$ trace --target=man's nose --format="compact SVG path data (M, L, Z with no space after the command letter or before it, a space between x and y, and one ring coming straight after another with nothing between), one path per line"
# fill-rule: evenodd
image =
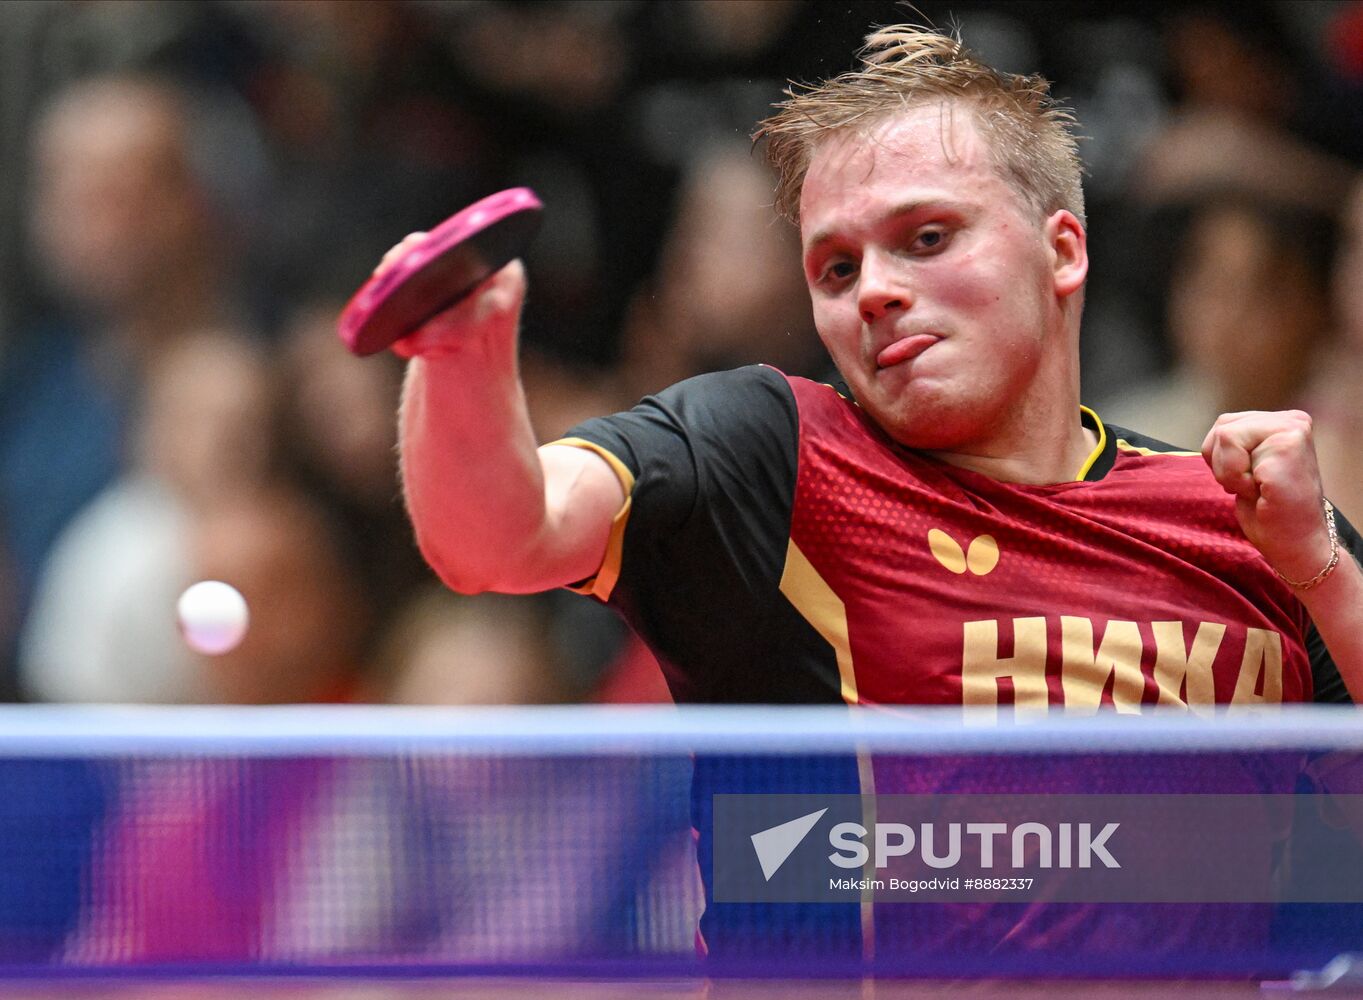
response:
M891 311L908 309L911 304L911 296L903 280L903 276L888 256L878 252L867 252L862 258L858 289L858 307L863 321L869 325Z

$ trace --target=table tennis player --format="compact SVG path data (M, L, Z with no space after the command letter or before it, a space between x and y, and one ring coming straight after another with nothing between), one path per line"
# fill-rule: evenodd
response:
M896 26L872 34L858 69L792 97L758 129L780 174L778 209L800 225L805 272L818 330L852 395L759 366L693 378L536 450L516 372L517 321L527 282L518 262L402 342L411 361L401 421L406 496L423 553L454 590L528 592L569 585L616 606L655 650L679 701L1014 704L1018 710L1139 710L1143 705L1338 700L1363 694L1363 586L1357 533L1324 500L1305 413L1226 413L1210 428L1201 454L1184 452L1108 424L1080 405L1078 347L1087 262L1081 170L1069 114L1052 100L1045 80L996 73L943 34Z
M1071 114L1052 99L1045 79L996 72L944 33L898 25L873 32L855 70L793 94L757 129L780 176L776 207L799 228L815 323L851 394L760 366L692 378L536 449L517 372L517 325L527 277L517 261L397 345L410 361L400 424L405 493L422 552L452 589L520 593L568 586L615 606L654 650L678 701L961 705L1014 711L1083 713L1358 699L1363 693L1363 577L1359 536L1323 496L1306 413L1225 413L1191 453L1108 424L1080 403L1079 340L1088 261L1081 173Z

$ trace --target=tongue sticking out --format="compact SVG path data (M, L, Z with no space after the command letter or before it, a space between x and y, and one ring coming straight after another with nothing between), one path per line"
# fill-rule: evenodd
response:
M915 358L941 339L931 334L921 334L904 338L889 345L880 352L877 357L877 365L881 368L889 367Z

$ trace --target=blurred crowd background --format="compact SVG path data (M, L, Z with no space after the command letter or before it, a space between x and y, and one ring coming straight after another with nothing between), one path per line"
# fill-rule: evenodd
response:
M400 361L347 356L333 333L337 312L391 244L508 185L531 185L548 205L532 252L523 369L541 439L698 372L758 361L819 378L831 371L811 326L795 234L771 212L773 182L747 135L789 80L815 80L845 69L867 28L916 16L895 3L800 0L230 0L199 2L9 0L0 14L0 697L32 701L501 703L665 700L658 668L608 611L572 594L461 597L442 590L417 555L399 498L394 447ZM1082 120L1093 263L1084 323L1085 399L1107 419L1194 449L1219 411L1300 406L1314 414L1328 491L1347 515L1363 514L1363 256L1363 4L1342 2L1126 3L922 2L915 9L940 27L957 23L966 41L1003 70L1044 72ZM252 631L234 653L197 657L179 639L172 609L184 585L208 577L233 582L252 605Z

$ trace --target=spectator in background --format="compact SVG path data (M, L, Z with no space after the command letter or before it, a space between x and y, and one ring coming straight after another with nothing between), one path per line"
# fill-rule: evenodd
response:
M323 510L285 480L276 455L277 406L275 374L257 348L238 334L211 332L186 337L167 347L151 368L134 466L79 515L55 548L22 642L21 668L28 694L45 700L70 701L257 703L348 700L360 696L360 644L368 614L359 583ZM223 579L240 589L251 608L251 625L241 647L217 657L196 656L181 641L172 618L176 597L186 585L198 579Z
M1342 216L1341 238L1333 275L1333 297L1338 338L1319 368L1317 380L1308 408L1315 419L1316 444L1327 494L1348 517L1363 517L1363 454L1358 446L1363 437L1363 181L1353 191Z
M491 594L469 597L454 595L433 583L422 596L412 602L392 625L379 672L387 684L382 700L398 704L486 705L551 703L567 700L570 690L565 674L555 659L546 604L533 598Z
M712 141L687 161L678 206L664 237L657 268L634 297L622 335L621 360L612 376L596 378L528 348L521 369L531 421L539 441L546 444L592 414L626 407L672 383L697 374L758 362L770 363L790 373L825 377L833 368L812 328L797 239L789 228L773 224L770 206L773 180L766 166L754 157L747 141ZM599 605L562 601L562 595L550 595L549 620L558 668L574 680L566 689L570 696L622 702L671 700L654 657L638 639Z
M533 597L462 598L441 592L417 551L396 485L396 432L393 419L400 387L400 364L389 354L362 360L337 349L334 326L341 303L319 295L306 300L294 312L283 333L282 442L289 467L343 529L340 535L345 560L363 583L367 610L361 644L364 661L374 667L359 695L402 703L472 704L557 702L578 699L594 689L604 671L613 690L628 680L615 669L623 664L633 679L622 691L622 700L654 699L663 688L656 663L643 659L613 613L567 594ZM551 440L611 396L580 372L543 356L526 371L540 388L558 387L534 413L543 440ZM660 681L651 687L638 681L640 675Z
M192 557L191 544L198 513L236 493L261 491L274 473L271 449L275 406L273 374L260 351L240 334L224 331L205 331L181 336L150 361L142 411L133 432L131 466L77 515L56 543L42 574L22 639L18 666L27 696L48 701L181 702L213 700L198 659L186 647L176 629L173 610L178 593L205 573Z
M328 279L355 288L368 272L373 251L498 187L498 126L479 117L445 50L436 23L440 6L405 3L300 3L289 0L269 0L235 8L261 42L262 58L246 86L271 155L275 182L263 241L254 249L255 279L271 310L270 324L287 323L293 310L304 304L298 293Z
M310 298L294 311L283 336L283 441L288 461L308 490L338 522L345 559L363 583L367 609L361 643L364 660L374 666L362 696L401 703L474 704L559 702L581 696L616 656L625 636L614 614L568 596L469 600L441 591L418 553L396 484L396 430L393 419L400 389L401 365L394 356L386 355L360 360L336 348L335 319L342 303L323 296ZM581 397L600 399L578 373L546 358L536 369L541 385L560 388L537 413L547 441L583 418Z
M1224 197L1198 203L1174 259L1168 305L1168 328L1176 359L1169 374L1140 384L1107 403L1099 411L1118 425L1138 427L1158 439L1196 451L1218 413L1251 410L1277 410L1302 405L1306 380L1328 322L1325 270L1330 238L1326 221L1245 197Z
M288 318L280 346L282 389L282 443L287 463L308 493L317 499L338 523L344 557L361 578L371 613L364 645L372 653L389 619L432 577L416 549L397 488L395 412L400 390L401 367L396 358L381 356L362 360L337 349L335 322L343 302L324 296L303 299Z
M832 367L813 330L798 241L790 230L773 222L770 204L773 181L767 168L750 154L747 142L712 147L697 155L687 171L678 210L665 239L661 262L653 278L636 300L625 333L621 405L631 405L639 398L695 374L760 362L770 363L790 374L822 376Z
M1290 53L1292 33L1281 21L1277 5L1203 2L1172 8L1166 23L1166 49L1179 105L1166 126L1152 139L1133 176L1135 198L1148 204L1169 204L1229 188L1323 215L1333 215L1352 183L1353 171L1347 163L1323 151L1291 130L1303 119L1300 97L1303 67Z
M601 406L616 406L624 396L617 370L578 364L546 352L527 348L521 363L523 381L537 396L530 404L530 418L537 440L543 443L557 439L591 413L600 412Z
M0 678L4 679L0 686L0 690L9 695L11 686L17 688L17 680L12 677L13 669L9 662L9 657L17 646L18 634L18 606L15 577L12 560L7 551L0 547ZM0 511L0 521L4 517Z
M167 82L133 77L102 77L84 81L63 92L42 115L33 142L35 189L32 202L32 236L43 277L62 305L15 336L0 360L0 529L15 561L19 610L23 614L47 551L70 518L118 473L123 464L124 432L154 357L186 332L232 324L237 311L229 291L230 249L225 206L204 171L230 169L229 163L205 161L193 135L197 115L186 95Z
M1105 394L1127 393L1134 356L1138 375L1179 362L1185 347L1164 337L1170 306L1166 301L1170 219L1202 201L1232 196L1316 220L1334 217L1356 169L1337 154L1358 148L1339 128L1340 117L1321 112L1329 104L1324 53L1310 49L1312 33L1321 31L1329 16L1323 5L1280 4L1255 0L1197 0L1188 4L1166 5L1149 21L1160 27L1158 55L1172 102L1131 157L1119 200L1092 215L1096 240L1107 240L1108 259L1121 265L1103 273L1087 310L1098 309L1091 331L1123 344L1115 351L1096 341L1085 346L1086 358L1105 354L1111 360L1097 368ZM1146 352L1127 332L1127 324L1145 329ZM1125 312L1116 316L1104 309L1114 292ZM1174 444L1198 445L1201 434Z
M47 548L76 510L126 467L124 438L156 358L187 329L245 327L233 282L243 207L254 206L268 224L251 245L251 298L281 330L285 441L303 486L342 525L342 556L362 573L373 613L361 657L379 649L427 580L397 508L389 421L395 389L390 359L356 362L336 349L330 329L339 300L298 291L357 285L379 247L497 187L530 182L547 200L546 225L528 259L538 290L527 306L525 371L538 439L551 440L586 414L612 410L691 372L765 357L794 373L823 374L805 298L795 266L779 267L789 234L768 222L769 189L740 134L776 94L786 73L803 79L837 70L868 21L893 18L893 3L845 6L715 0L639 5L493 2L474 4L71 5L23 10L25 29L7 12L0 48L15 84L0 102L8 128L36 120L33 213L40 268L62 306L15 338L0 330L0 548L12 551L15 613L26 607ZM1094 229L1111 233L1129 183L1145 208L1192 201L1218 185L1325 208L1348 181L1349 170L1309 145L1346 152L1320 125L1346 131L1309 89L1313 53L1292 47L1330 19L1305 7L1199 3L1158 19L1138 11L1077 8L1063 15L989 2L966 6L963 30L992 45L1004 21L1082 91L1081 62L1115 72L1123 54L1152 75L1167 64L1178 105L1167 123L1156 110L1140 120L1159 133L1141 160L1108 146L1112 180ZM599 609L561 593L553 608L488 616L546 633L557 659L587 650L564 697L577 697L620 652L614 619L584 620ZM1260 302L1258 319L1229 336L1228 398L1301 384L1292 364L1263 361L1274 303ZM76 75L114 68L163 70L228 86L243 97L232 114L205 115L203 95L148 77L88 77L36 116L37 97ZM1121 231L1088 305L1093 315L1114 288L1153 303L1132 274L1157 257ZM1110 353L1121 386L1162 310L1151 305ZM1189 251L1200 281L1227 280L1235 260ZM163 536L188 537L190 525L169 515L143 535L148 559ZM1206 367L1207 336L1165 388ZM279 186L259 188L262 138L273 155ZM1131 91L1118 89L1112 113L1133 118ZM1288 265L1284 296L1302 302ZM1095 322L1086 350L1112 331ZM23 180L12 148L5 177ZM720 255L696 250L713 239L728 248ZM162 476L137 459L140 482ZM1347 387L1328 395L1346 413ZM1232 297L1218 297L1226 330ZM1266 289L1241 276L1254 297Z
M217 657L198 658L208 701L242 704L357 701L369 698L358 650L369 612L364 592L339 551L333 525L307 496L277 484L266 490L238 493L199 512L191 529L190 551L197 578L229 580L241 591L251 610L251 623L242 644Z

